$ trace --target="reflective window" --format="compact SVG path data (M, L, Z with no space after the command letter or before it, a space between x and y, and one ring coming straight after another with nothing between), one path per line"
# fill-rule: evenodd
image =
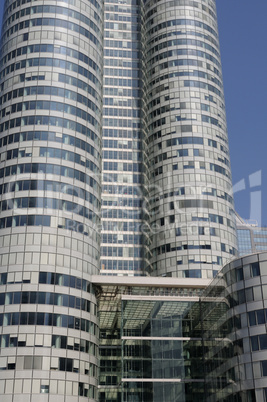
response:
M68 177L73 179L74 178L77 180L87 184L93 188L99 190L100 188L96 180L83 172L72 168L57 165L53 164L43 163L34 163L32 164L28 163L26 164L20 164L9 166L5 168L0 169L0 178L11 176L18 174L29 173L46 173L58 175ZM29 188L23 187L19 189L21 190L31 189ZM25 185L29 185L27 181ZM12 186L11 182L9 186Z
M89 320L81 319L75 322L75 318L74 316L55 314L51 313L31 312L23 312L17 313L12 313L0 314L0 326L19 325L34 325L63 327L70 328L74 328L74 321L75 323L75 329L83 331L96 335L97 331L97 328L95 324Z

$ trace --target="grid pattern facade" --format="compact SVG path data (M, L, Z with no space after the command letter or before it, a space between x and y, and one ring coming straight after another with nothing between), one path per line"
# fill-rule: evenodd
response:
M219 47L215 1L153 1L145 1L146 29L146 47L149 151L151 179L155 190L150 192L151 208L151 227L158 227L153 233L151 246L153 274L171 276L212 278L230 257L236 254L236 239L234 218L231 212L233 208L233 200L229 194L232 185L226 124L221 65Z
M231 182L215 5L214 1L78 0L49 1L5 0L0 69L0 103L1 111L0 134L0 261L1 265L0 294L0 367L1 371L0 392L3 402L31 401L68 402L98 399L98 371L99 325L95 290L90 277L99 273L100 255L102 274L146 275L192 278L212 278L223 264L236 253L235 227L232 215L233 201L229 193ZM137 399L191 398L193 393L204 395L203 373L191 356L201 350L198 315L191 311L192 300L184 293L174 302L155 297L153 305L142 296L138 302L125 298L121 308L122 328L116 310L112 316L109 304L103 316L107 321L107 328L101 324L100 400L107 389L112 391L110 398ZM142 354L141 364L136 358L135 352ZM124 362L119 357L118 350L123 352ZM155 364L152 369L147 353ZM105 359L109 351L114 359Z
M267 289L267 253L260 253L233 260L223 268L214 280L207 286L208 280L199 281L199 287L190 288L191 279L187 284L180 279L161 278L159 282L153 282L154 278L140 278L109 283L103 281L103 277L94 277L94 281L99 287L99 311L101 336L100 351L100 402L135 400L141 402L153 401L206 402L266 402L267 352L267 337L266 333L267 313L266 305Z
M224 263L237 254L235 223L233 213L233 200L229 193L232 187L218 36L215 1L182 1L176 3L163 1L119 1L105 2L104 80L103 139L102 274L148 274L164 276L213 278ZM149 231L150 239L145 235Z
M144 263L146 255L144 246L147 244L146 233L143 229L143 224L147 219L147 214L144 207L145 197L144 185L147 178L144 169L144 151L145 134L143 124L143 114L142 107L144 94L142 80L142 68L143 62L141 36L141 6L139 1L112 1L106 0L104 8L104 71L103 94L103 170L102 193L102 239L101 264L102 274L121 275L121 274L138 275L144 274L146 268Z
M174 287L170 282L168 287L165 281L153 283L153 278L141 278L134 284L126 279L125 284L108 284L101 285L103 278L94 277L94 281L99 285L98 295L101 339L100 344L100 352L99 401L137 401L141 402L154 401L190 402L205 401L205 388L202 331L199 321L200 312L199 297L203 292L204 284L199 284L199 288L184 286L176 280Z
M251 236L251 231L248 229L238 229L237 227L238 248L239 254L241 256L252 253L253 252Z
M267 339L266 332L267 312L266 307L267 287L266 283L267 268L266 253L261 253L234 260L223 268L219 275L204 293L202 304L203 319L202 324L204 331L203 335L205 350L206 379L208 392L206 399L209 402L227 401L266 402L267 352Z
M258 252L267 251L267 229L264 227L260 227L247 224L238 224L237 229L238 249L240 257L245 255Z
M94 291L90 283L90 276L99 272L100 237L96 228L100 221L101 126L102 100L102 18L103 4L99 0L62 2L18 0L6 0L4 10L0 65L1 143L0 182L1 196L0 240L1 276L0 303L1 345L0 366L1 370L0 393L3 401L60 401L97 400L97 375L98 325Z

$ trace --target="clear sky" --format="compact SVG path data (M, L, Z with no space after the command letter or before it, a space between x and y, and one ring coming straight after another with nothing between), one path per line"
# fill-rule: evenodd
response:
M245 185L246 189L235 193L235 204L237 212L244 218L257 218L260 222L260 214L262 227L267 225L267 108L267 26L266 22L267 12L267 0L217 0L217 9L220 39L228 128L230 147L233 184L241 186ZM258 201L254 199L258 196L255 191L261 191L262 207L261 215ZM250 176L257 171L261 171L261 187L259 180L259 175ZM240 181L244 179L245 183Z
M267 0L217 0L217 7L223 71L229 139L230 145L232 171L235 194L235 204L237 212L245 219L257 219L262 226L267 226L267 110L267 49L266 45L267 37L267 26L266 22L267 10ZM0 20L2 20L2 8L5 0L0 0Z

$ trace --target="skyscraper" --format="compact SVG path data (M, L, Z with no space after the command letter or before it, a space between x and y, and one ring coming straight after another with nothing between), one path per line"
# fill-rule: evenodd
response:
M233 201L230 194L231 182L215 5L215 1L197 0L158 1L120 0L67 0L62 2L18 0L6 0L3 23L0 72L1 140L0 178L1 208L0 227L1 263L0 324L2 328L0 366L3 370L0 382L0 391L5 401L37 400L97 400L98 324L95 289L91 283L91 275L98 275L100 267L100 231L102 223L102 247L101 266L103 274L146 275L186 278L211 278L236 252Z
M83 1L38 3L24 0L6 0L4 10L1 55L1 164L0 168L1 190L1 312L0 316L2 349L1 354L1 393L5 400L41 400L41 394L50 394L49 400L78 400L78 396L97 399L97 358L98 330L96 312L96 301L89 276L99 272L100 237L97 229L100 221L101 177L102 52L102 2L97 0Z
M215 1L188 1L184 1L105 2L104 81L103 182L103 230L102 267L104 273L145 274L165 276L212 278L223 264L236 254L236 238L231 191L232 187L221 68ZM140 246L148 243L140 227L145 224L149 225L151 259L145 261L143 257L148 253Z
M223 264L236 253L236 245L235 222L233 214L233 200L231 194L231 177L220 55L215 1L151 1L144 2L146 36L145 40L148 122L150 173L152 188L150 192L151 207L150 211L152 232L151 246L153 275L164 275L168 276L209 278L215 275Z

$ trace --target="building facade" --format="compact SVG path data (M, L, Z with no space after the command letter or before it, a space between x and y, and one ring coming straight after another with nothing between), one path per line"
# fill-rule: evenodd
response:
M103 197L102 273L119 274L209 278L214 277L222 265L235 255L237 247L231 192L232 187L219 45L215 1L186 1L168 2L167 1L105 1L104 55L103 164ZM146 236L147 231L142 229L145 224L148 228L150 239Z
M225 110L215 1L152 1L145 1L146 33L147 101L150 171L152 186L150 193L150 224L152 228L151 245L152 261L152 274L160 276L212 278L224 264L236 254L236 238L231 191L232 186L225 115Z
M185 401L207 400L207 371L203 357L204 345L200 296L209 282L223 265L236 255L236 236L231 193L231 178L215 5L215 0L158 0L75 0L55 1L5 0L1 48L0 81L0 142L1 146L0 169L0 287L1 367L0 392L3 402L58 401L66 402L83 401ZM117 276L127 276L125 282ZM219 388L212 382L211 389Z
M216 278L209 283L208 280L164 278L115 278L111 280L101 276L92 277L98 290L100 325L100 370L99 401L104 402L108 401L171 402L267 402L267 337L266 333L267 313L267 253L260 253L236 259L224 266Z
M205 401L224 401L265 402L267 398L266 378L267 374L267 342L266 327L267 317L266 312L267 280L267 254L263 252L239 258L224 266L218 276L205 291L201 300L202 306L202 321L207 395Z
M265 251L267 251L267 227L259 227L257 222L247 222L237 215L236 222L238 245L239 256L244 256L247 254L255 253Z
M143 77L144 57L142 41L142 26L145 22L142 17L142 6L140 1L108 1L104 1L104 67L103 90L103 170L102 193L102 233L101 272L105 275L144 275L148 271L149 261L147 260L148 234L143 228L148 221L147 200L147 180L146 133L144 121L144 93Z
M130 277L108 278L104 276L94 276L93 281L98 290L100 326L100 348L99 402L114 401L137 401L142 402L177 401L206 401L202 335L202 329L199 318L201 310L199 302L200 297L210 280L166 278L135 278Z
M99 272L100 237L97 228L100 222L101 186L102 64L103 54L102 25L103 3L97 0L65 2L6 0L4 10L1 52L1 122L0 126L1 140L0 190L1 194L0 242L1 246L1 364L0 394L3 401L50 401L97 400L98 340L98 322L96 310L96 300L90 280L91 275Z

